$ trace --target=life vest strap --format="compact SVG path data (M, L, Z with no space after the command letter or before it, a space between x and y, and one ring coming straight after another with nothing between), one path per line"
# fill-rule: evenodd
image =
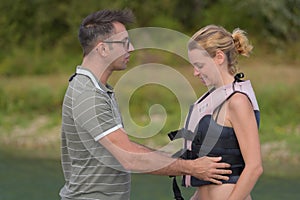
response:
M177 200L184 200L184 198L182 196L181 191L178 185L176 178L176 176L174 176L173 179L173 187L174 199Z
M69 81L70 83L73 79L77 74L78 73L74 73L69 79Z
M192 132L184 128L178 130L172 131L169 133L168 134L169 139L172 141L177 139L184 138L184 139L192 141L194 138L195 134Z

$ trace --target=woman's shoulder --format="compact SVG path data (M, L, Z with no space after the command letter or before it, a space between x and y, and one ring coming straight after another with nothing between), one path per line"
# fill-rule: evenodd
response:
M252 105L250 100L248 96L246 94L239 92L235 92L228 100L228 108L231 110L241 110L245 108L251 108L252 110Z

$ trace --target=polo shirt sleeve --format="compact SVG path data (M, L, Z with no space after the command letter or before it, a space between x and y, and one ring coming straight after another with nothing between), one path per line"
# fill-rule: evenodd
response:
M73 115L76 126L78 126L83 129L87 131L94 139L96 141L116 130L122 127L122 123L120 113L116 111L113 104L111 98L106 94L102 94L96 91L85 91L79 96L75 99L73 106Z

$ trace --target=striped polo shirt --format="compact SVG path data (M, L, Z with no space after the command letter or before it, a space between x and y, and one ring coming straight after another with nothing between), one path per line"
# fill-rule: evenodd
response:
M71 79L64 98L62 110L61 154L62 166L65 180L65 184L60 191L60 195L62 200L78 199L83 200L125 200L130 198L130 186L131 182L130 173L124 169L120 163L98 142L98 140L123 126L121 116L112 89L109 85L105 86L99 82L97 78L88 69L78 66L76 70L76 75Z

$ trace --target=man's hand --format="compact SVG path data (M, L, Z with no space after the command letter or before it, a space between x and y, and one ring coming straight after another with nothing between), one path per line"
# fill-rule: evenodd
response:
M231 170L224 169L230 167L230 165L226 163L219 163L219 161L223 158L219 157L202 157L195 160L191 160L191 164L192 166L191 170L191 175L198 178L202 180L209 181L216 184L221 184L223 183L219 180L227 180L230 178L229 177L224 175L228 174L232 174Z

